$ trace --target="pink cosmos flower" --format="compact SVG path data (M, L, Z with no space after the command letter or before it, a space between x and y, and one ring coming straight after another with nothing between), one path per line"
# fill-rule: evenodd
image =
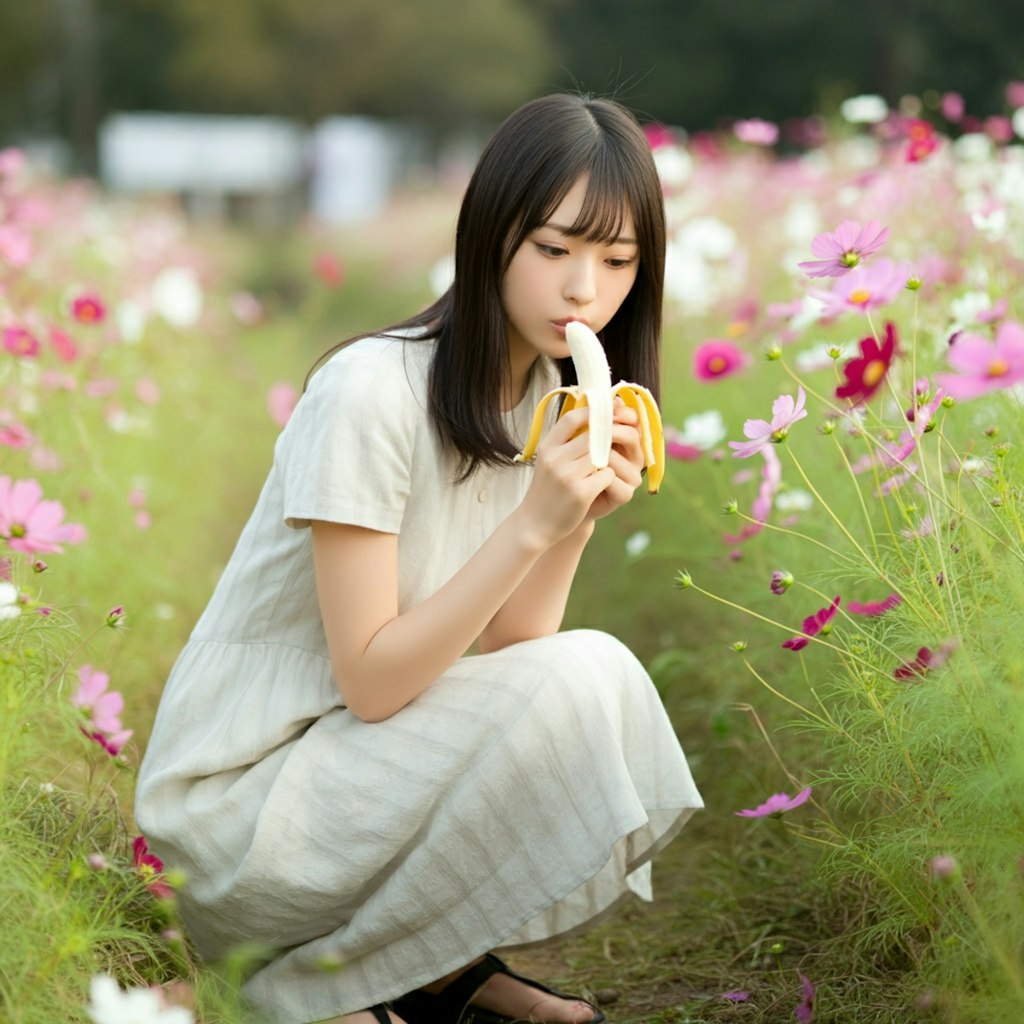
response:
M994 390L1010 387L1024 379L1024 326L1014 321L1006 320L998 327L995 339L991 341L977 334L960 333L949 347L947 361L957 374L940 374L935 378L951 396L959 400L972 399Z
M314 273L318 280L329 287L339 287L345 280L345 269L339 258L329 251L323 251L316 256L314 262Z
M25 267L31 262L34 256L34 249L31 237L24 229L14 224L0 225L0 255L11 267Z
M784 813L801 805L808 800L812 792L812 787L807 787L791 798L787 793L777 793L772 795L763 803L753 809L745 809L733 813L737 816L751 818L773 816L779 817Z
M894 357L896 349L896 330L893 322L886 322L884 338L880 345L871 334L859 341L860 354L847 362L843 367L845 382L835 389L835 397L848 399L855 405L864 402L881 386Z
M34 441L34 437L31 431L24 425L14 420L9 420L0 423L0 445L19 449L28 448Z
M71 699L72 705L81 709L86 713L86 724L89 729L106 733L118 733L122 728L120 715L124 705L123 695L116 691L108 691L109 679L108 674L94 669L91 665L87 664L80 667L78 673L80 682L77 690Z
M801 419L807 416L805 408L806 395L803 388L799 386L796 401L791 395L782 395L775 399L772 408L773 417L770 422L758 419L749 419L744 423L743 432L749 440L745 442L729 442L736 458L746 458L763 451L767 445L781 443L787 436L790 428Z
M802 624L801 630L804 635L795 636L783 642L782 647L795 651L801 650L807 646L810 638L830 631L831 622L835 615L841 599L838 595L833 600L830 605L805 618Z
M67 363L73 362L78 356L78 348L74 341L68 334L56 327L51 327L49 331L50 344L60 361Z
M291 383L285 381L281 381L271 385L266 398L268 411L272 419L278 426L283 428L288 421L299 397L297 391Z
M12 481L9 476L0 476L0 535L12 550L28 553L62 552L64 543L81 543L87 536L84 525L63 522L64 510L60 502L52 500L42 500L42 489L35 479Z
M106 317L106 307L100 298L94 294L83 294L73 299L71 305L71 313L75 320L81 323L101 323Z
M140 835L133 840L133 862L139 874L146 883L147 889L159 899L168 899L173 897L173 889L163 878L164 864L159 858L149 852L148 844L144 836Z
M941 98L941 111L944 118L951 123L958 123L963 117L965 110L965 102L963 96L956 92L950 91L943 94Z
M837 280L829 292L819 291L812 293L825 304L821 319L831 319L845 312L864 312L889 304L905 287L909 273L907 265L881 258L871 264L862 264L855 267L847 274Z
M3 344L5 349L13 355L20 357L37 357L40 350L40 344L37 338L29 331L22 327L6 327L3 331Z
M1024 106L1024 81L1015 80L1008 83L1005 89L1005 98L1008 105L1014 110Z
M820 259L801 262L797 265L813 278L841 277L857 266L865 259L882 248L889 236L889 228L874 220L870 221L862 228L858 222L848 220L843 222L832 232L818 235L811 244L811 252Z
M706 381L728 376L744 368L749 362L747 355L736 346L725 340L711 340L698 346L693 355L693 373L696 378Z
M807 977L797 972L803 988L803 996L801 1002L794 1008L794 1015L801 1024L809 1024L813 1020L814 1012L815 988Z
M905 124L905 134L907 139L906 160L912 163L919 162L927 158L938 148L939 139L932 125L923 119L911 118Z
M895 593L891 593L881 601L869 602L848 601L846 608L849 613L873 617L879 617L901 603L901 596Z
M770 146L774 145L779 136L779 129L776 124L759 118L737 120L733 126L735 137L740 141L751 145Z

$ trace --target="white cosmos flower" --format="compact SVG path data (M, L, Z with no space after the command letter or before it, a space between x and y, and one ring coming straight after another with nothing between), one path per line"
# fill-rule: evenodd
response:
M197 321L202 309L203 294L197 276L190 267L167 267L154 280L151 290L152 303L157 312L173 325L182 328L192 327Z
M625 546L627 554L632 557L636 557L643 553L650 545L651 539L649 532L640 530L634 533L626 539Z
M881 122L887 117L889 110L887 103L881 95L865 94L846 99L840 106L841 115L847 122L855 124L875 124Z
M694 414L686 418L677 438L680 443L700 449L704 451L708 450L725 438L728 431L721 413L716 410L711 410Z
M194 1024L194 1017L188 1009L181 1007L164 1007L158 993L149 989L137 988L122 991L113 979L105 975L98 975L92 978L90 993L90 1002L86 1009L95 1024Z
M775 508L780 511L805 511L813 506L813 498L809 492L799 488L789 488L779 493L775 499Z
M15 618L20 614L21 608L18 602L18 592L16 587L8 581L0 581L0 620L7 620Z

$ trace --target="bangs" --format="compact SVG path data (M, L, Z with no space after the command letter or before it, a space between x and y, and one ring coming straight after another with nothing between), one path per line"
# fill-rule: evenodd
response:
M628 214L632 214L635 224L638 218L636 212L631 209L631 190L620 168L607 161L598 160L589 171L589 180L584 200L578 216L567 232L570 236L583 238L588 243L611 244L617 241L621 235ZM554 212L563 195L554 203L544 220Z

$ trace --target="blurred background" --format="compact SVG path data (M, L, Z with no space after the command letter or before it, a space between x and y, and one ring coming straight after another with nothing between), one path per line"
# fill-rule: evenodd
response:
M391 190L419 179L458 179L496 123L521 102L549 90L577 89L619 96L644 120L665 123L688 134L719 129L731 118L765 118L782 126L782 145L800 146L847 96L876 93L896 108L904 95L937 109L940 90L960 93L969 110L997 111L1004 82L1024 76L1024 56L1016 41L1014 0L784 0L391 0L6 0L0 7L0 146L18 145L55 173L95 175L110 190L178 196L192 214L278 224L307 213L332 224L372 217L386 203Z

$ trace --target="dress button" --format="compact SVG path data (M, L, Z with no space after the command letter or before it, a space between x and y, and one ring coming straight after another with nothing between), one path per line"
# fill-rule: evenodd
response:
M487 498L487 493L486 489L483 489L478 492L477 497L478 502L482 503L486 502Z

